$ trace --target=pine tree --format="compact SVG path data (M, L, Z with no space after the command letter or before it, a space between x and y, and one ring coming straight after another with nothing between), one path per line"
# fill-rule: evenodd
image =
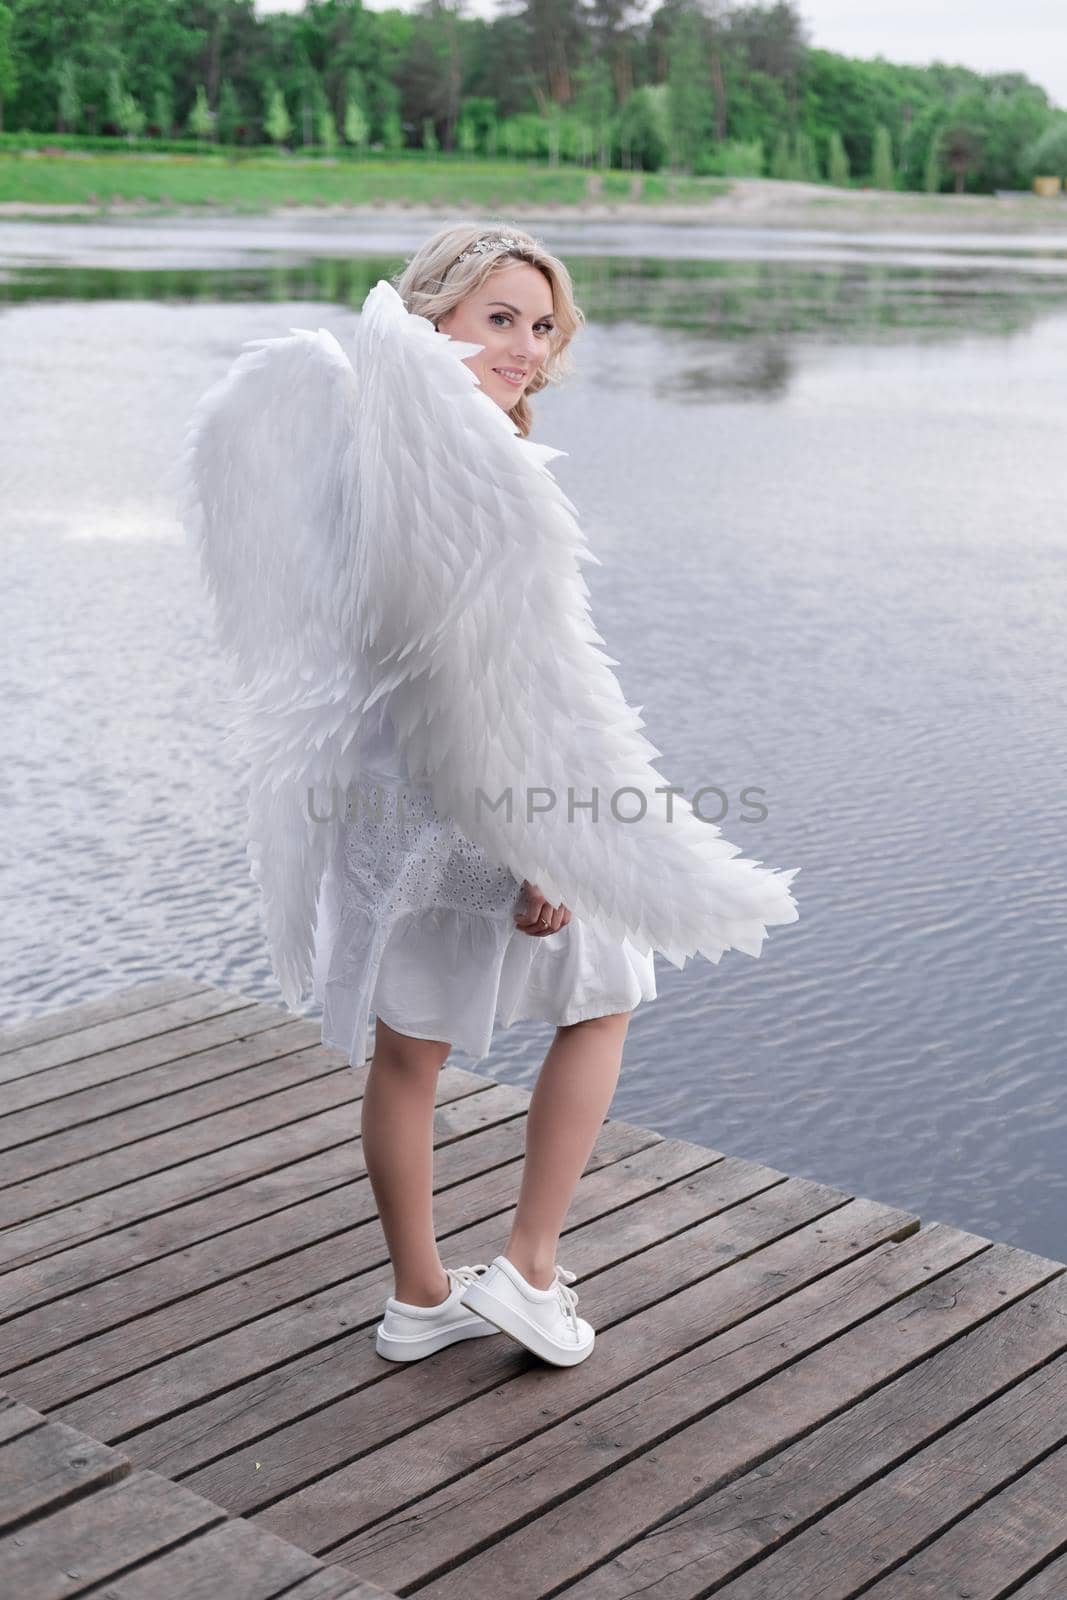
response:
M841 188L847 186L850 178L850 169L848 157L842 138L838 130L834 129L830 135L828 165L828 176L830 183Z
M892 190L896 187L891 138L888 128L880 124L875 131L873 151L871 181L874 188Z

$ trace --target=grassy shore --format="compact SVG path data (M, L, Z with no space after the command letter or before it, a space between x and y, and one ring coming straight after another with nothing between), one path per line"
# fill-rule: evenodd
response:
M361 206L405 203L412 206L468 206L484 209L509 209L516 203L575 207L590 200L703 203L728 189L725 180L620 172L592 174L577 168L506 162L436 160L303 160L298 157L253 157L236 161L213 155L5 155L0 156L0 203L31 205L76 205L102 209L120 204L172 210L193 207L260 213L282 206Z
M101 216L337 214L463 211L521 219L552 215L621 220L702 221L724 226L815 229L848 232L1056 234L1067 239L1067 195L1045 200L1031 194L1004 197L883 191L757 178L697 178L665 173L593 172L520 162L418 158L323 161L272 155L233 160L215 154L0 154L0 217L69 220Z

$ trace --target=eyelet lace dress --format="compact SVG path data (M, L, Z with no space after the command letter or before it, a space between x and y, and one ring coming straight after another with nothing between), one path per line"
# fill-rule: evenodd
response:
M412 781L383 699L378 717L362 733L361 779L350 793L335 853L326 868L319 894L313 995L323 1006L322 1041L359 1065L367 1058L372 1014L407 1036L447 1041L476 1061L490 1050L495 1025L537 1019L557 1026L628 1009L657 996L653 958L575 918L552 935L531 936L514 927L514 914L524 904L523 884L463 834L454 819L437 814L429 784Z

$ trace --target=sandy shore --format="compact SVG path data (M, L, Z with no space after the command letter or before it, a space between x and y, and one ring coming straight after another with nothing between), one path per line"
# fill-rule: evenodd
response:
M510 205L503 214L517 222L550 219L715 225L731 227L874 233L1067 234L1067 193L1051 200L1028 194L995 196L945 195L838 189L821 185L761 179L737 179L727 193L696 206L671 203L636 202L538 206ZM107 206L30 204L16 201L0 203L0 217L43 219L160 216L235 217L257 215L302 219L371 216L377 218L457 215L457 207L385 201L362 205L274 207L258 214L214 205L180 207L116 202Z

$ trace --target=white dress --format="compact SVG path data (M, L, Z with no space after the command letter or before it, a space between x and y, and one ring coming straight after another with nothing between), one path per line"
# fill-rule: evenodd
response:
M446 1041L476 1061L490 1050L495 1022L505 1027L524 1019L562 1025L625 1010L657 997L653 958L575 918L553 935L531 936L514 927L513 916L525 899L521 882L434 809L429 783L413 783L384 701L361 734L362 778L349 797L346 819L321 882L315 940L314 997L323 1005L322 1042L360 1065L368 1056L370 1019L373 1014L404 1035Z

